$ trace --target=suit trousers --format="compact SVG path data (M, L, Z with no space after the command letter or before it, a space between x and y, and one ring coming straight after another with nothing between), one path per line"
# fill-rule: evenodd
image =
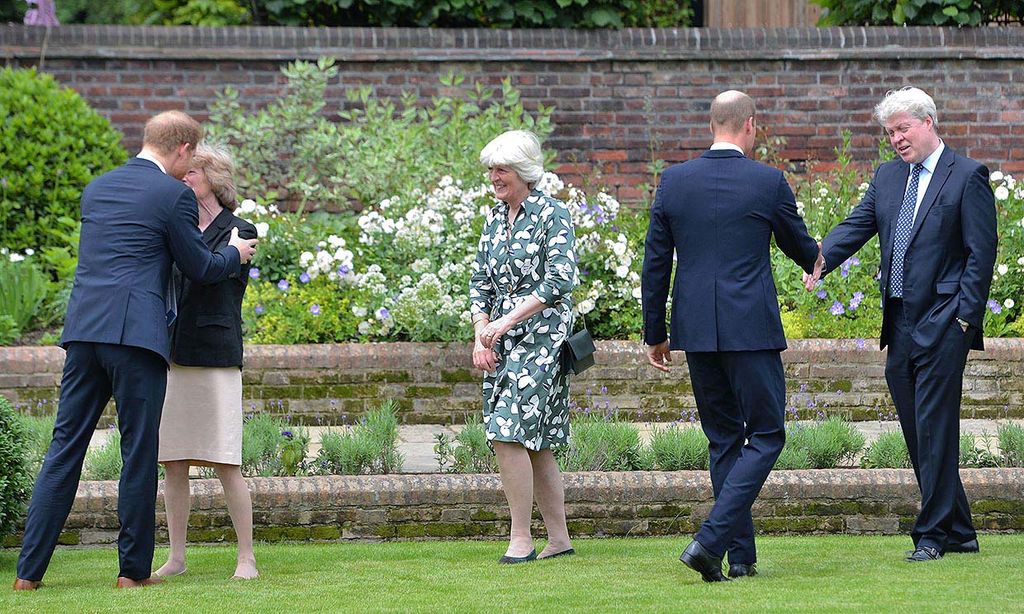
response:
M86 342L70 342L67 346L59 403L53 436L34 488L26 522L24 538L17 569L18 578L39 582L44 575L74 501L89 443L102 413L112 395L116 403L123 461L118 498L120 576L141 580L151 576L154 542L159 422L166 388L167 365L160 355L145 349L127 346Z
M725 352L685 352L702 428L709 439L710 471L716 503L694 539L717 557L728 552L729 564L751 564L757 561L751 507L782 450L785 440L784 412L786 395L784 371L779 350Z
M886 378L898 415L922 497L921 510L911 533L915 546L928 546L943 551L948 544L959 544L976 538L969 506L959 474L959 424L963 374L969 349L977 330L972 326L965 333L956 321L952 321L936 344L928 348L919 347L912 338L913 323L908 320L901 300L889 299L887 306L892 328L885 369Z

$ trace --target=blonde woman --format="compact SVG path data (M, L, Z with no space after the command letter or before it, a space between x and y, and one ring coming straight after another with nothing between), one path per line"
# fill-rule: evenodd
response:
M242 436L242 337L241 304L249 276L247 265L242 267L238 276L213 285L202 285L184 281L179 299L178 314L171 332L172 359L160 429L159 460L166 468L164 496L170 544L168 561L154 573L160 576L176 576L186 572L185 547L190 504L189 466L204 466L213 468L221 482L238 542L238 555L234 578L249 579L258 577L252 542L252 506L249 491L240 471ZM234 164L229 155L220 148L200 146L183 181L195 191L199 209L199 226L204 242L213 250L227 242L234 228L244 238L255 238L257 234L253 225L233 215L237 202L233 180Z

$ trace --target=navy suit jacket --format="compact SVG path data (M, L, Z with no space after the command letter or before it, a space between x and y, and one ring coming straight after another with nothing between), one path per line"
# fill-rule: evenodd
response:
M997 239L995 206L987 167L957 154L946 146L939 159L917 213L904 260L903 285L904 310L914 327L912 334L915 343L926 349L939 341L946 329L959 317L980 331L995 264ZM893 234L906 189L911 166L897 158L879 166L863 199L845 220L833 229L822 242L827 272L838 267L875 235L879 235L881 254L880 288L883 297L887 297L893 253ZM884 349L890 340L889 313L883 300L883 324L879 346ZM972 349L983 350L983 334L974 334Z
M153 162L133 157L123 166L94 179L84 190L81 200L81 230L78 263L61 342L65 349L69 342L80 341L135 346L156 352L169 362L170 352L165 296L173 260L187 277L203 283L212 283L238 274L240 266L239 253L234 247L226 247L213 254L203 242L198 227L198 207L193 191L183 183L165 174Z
M652 208L646 241L642 281L645 344L654 345L669 339L671 349L695 352L786 349L786 343L770 261L770 245L773 235L779 248L808 272L812 272L819 250L796 209L795 198L781 171L749 159L736 150L709 150L698 158L671 167L663 174ZM674 254L678 263L672 291L671 331L666 331L666 306Z

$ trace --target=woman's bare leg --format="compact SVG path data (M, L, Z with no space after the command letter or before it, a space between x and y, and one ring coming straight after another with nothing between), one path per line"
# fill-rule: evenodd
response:
M173 576L186 572L185 551L190 505L189 462L185 461L171 461L165 463L164 498L170 545L170 552L166 563L154 573L158 576Z
M529 452L533 470L535 496L548 533L548 543L538 558L552 555L572 548L566 524L564 497L564 486L559 467L550 448L535 452Z
M503 489L509 505L511 517L510 543L506 552L506 556L517 557L527 556L534 548L531 532L531 520L533 504L533 469L528 451L519 443L493 442L494 449L497 457Z
M242 579L251 579L259 576L253 549L253 535L252 504L249 490L238 465L213 464L224 491L228 509L236 534L238 549L237 564L234 577Z

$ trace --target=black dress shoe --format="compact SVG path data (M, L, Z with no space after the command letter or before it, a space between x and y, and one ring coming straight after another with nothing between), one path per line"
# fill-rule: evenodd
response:
M925 562L938 560L942 558L942 553L936 549L928 546L918 546L916 550L904 559L909 562Z
M731 564L728 573L728 577L733 578L754 576L757 575L756 564Z
M705 582L718 582L729 581L730 579L722 574L722 558L713 555L701 545L698 541L694 540L689 544L679 558L685 565L701 574L702 578Z
M969 541L961 543L952 543L948 544L944 551L944 554L953 553L977 553L981 551L977 539L974 539Z
M498 561L499 564L516 564L528 562L536 560L537 556L536 550L534 548L528 555L521 557L515 557L504 555Z

